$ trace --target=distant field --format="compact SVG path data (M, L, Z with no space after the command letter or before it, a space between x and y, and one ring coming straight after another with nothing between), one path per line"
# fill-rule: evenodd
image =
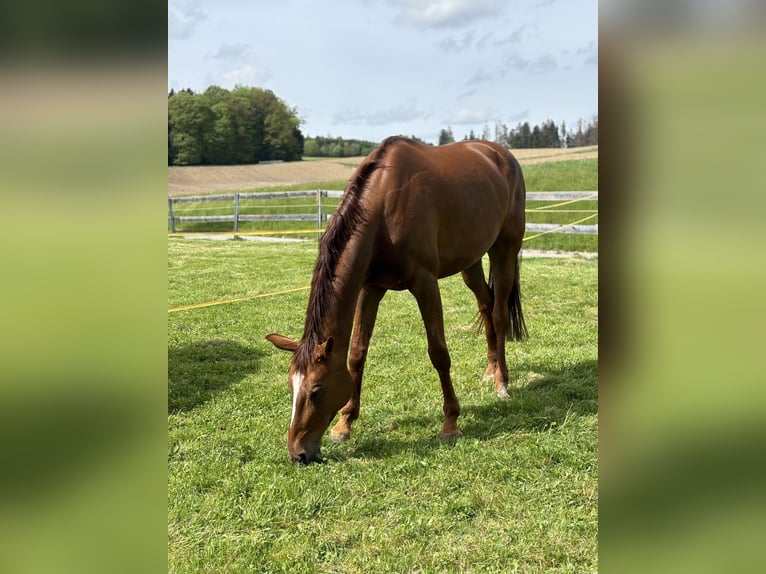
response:
M350 157L348 158L306 158L312 161L290 162L274 164L231 166L176 166L168 167L168 196L200 194L236 190L250 190L281 185L293 185L314 182L347 180L363 157ZM512 151L523 166L551 162L579 159L598 158L598 145L589 147L560 149L518 149Z

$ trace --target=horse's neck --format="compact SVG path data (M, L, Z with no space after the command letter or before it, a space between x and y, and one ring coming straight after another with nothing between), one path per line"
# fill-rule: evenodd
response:
M348 243L341 256L333 282L333 295L328 311L325 315L324 330L326 337L333 336L336 344L345 352L348 350L357 300L363 286L372 258L372 240L369 234L363 233L354 236Z

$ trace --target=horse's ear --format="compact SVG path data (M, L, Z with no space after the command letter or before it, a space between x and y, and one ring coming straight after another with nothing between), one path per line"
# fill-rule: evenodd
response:
M321 363L325 361L331 352L334 345L334 339L332 336L322 343L315 346L314 353L314 362Z
M274 333L268 334L265 338L275 346L279 349L292 352L295 352L299 344L299 343L279 334Z

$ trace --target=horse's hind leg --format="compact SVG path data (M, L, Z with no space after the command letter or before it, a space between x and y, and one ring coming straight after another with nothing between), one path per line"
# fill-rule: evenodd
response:
M373 331L380 302L385 294L386 290L375 287L365 286L362 290L358 299L355 314L355 322L351 348L349 358L349 369L353 383L352 394L350 398L342 409L340 418L329 434L334 442L341 442L346 440L350 437L351 425L359 416L362 378L370 340Z
M417 301L426 330L429 356L433 365L437 372L440 380L444 399L443 411L446 419L438 436L443 439L458 437L462 435L457 426L457 419L460 414L460 406L454 391L450 375L451 360L447 349L444 329L442 304L437 279L423 271L415 280L410 288Z
M493 298L492 320L495 328L497 368L495 374L494 385L497 396L504 399L509 397L507 389L509 377L505 351L505 345L511 325L509 300L516 280L517 266L517 255L521 245L510 248L506 245L496 243L489 252L491 267L491 279Z
M482 263L481 259L462 272L462 277L465 283L474 294L476 298L479 312L483 324L487 342L487 359L488 363L487 368L484 374L484 380L494 380L495 374L497 367L497 356L496 351L497 339L492 317L493 302L492 293L485 279Z

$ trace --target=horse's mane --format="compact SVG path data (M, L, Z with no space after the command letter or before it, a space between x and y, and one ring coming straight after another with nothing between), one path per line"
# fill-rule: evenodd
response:
M370 177L375 170L383 166L382 159L388 146L394 141L401 138L394 136L386 139L369 155L361 163L348 183L341 200L320 242L319 251L314 270L303 336L294 356L294 364L299 371L304 372L312 360L315 346L324 342L322 335L322 317L329 307L333 293L333 282L339 260L350 239L361 224L365 223L366 215L361 198L367 188Z

